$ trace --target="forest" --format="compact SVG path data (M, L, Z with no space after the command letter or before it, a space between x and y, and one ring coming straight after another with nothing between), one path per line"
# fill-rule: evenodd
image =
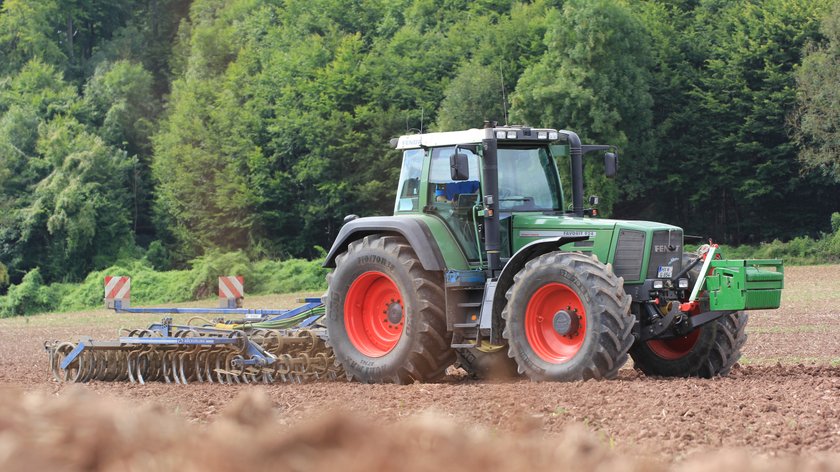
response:
M157 270L180 269L206 254L237 252L252 260L315 259L328 248L348 213L366 216L391 213L401 158L388 139L411 132L479 127L484 120L576 130L586 142L615 144L622 150L618 178L607 181L599 165L587 164L587 193L601 196L601 213L611 217L663 221L733 246L820 236L833 231L831 215L840 208L840 1L817 0L0 0L0 294L36 269L43 283L76 282L119 261L142 259Z

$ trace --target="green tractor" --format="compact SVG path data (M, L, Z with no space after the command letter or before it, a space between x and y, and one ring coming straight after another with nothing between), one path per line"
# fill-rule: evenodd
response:
M715 245L704 245L698 253L685 253L682 229L662 223L601 219L594 208L584 207L583 157L593 152L603 156L606 175L613 176L619 162L613 146L583 145L573 131L487 124L481 129L402 136L391 143L404 153L393 217L348 217L326 258L325 266L332 268L325 300L329 342L349 378L370 383L401 383L438 381L455 361L477 377L524 375L533 380L567 381L614 378L631 355L636 368L649 375L709 377L728 374L740 356L746 339L747 310L779 308L784 268L779 260L722 260ZM572 204L567 208L556 162L571 159Z

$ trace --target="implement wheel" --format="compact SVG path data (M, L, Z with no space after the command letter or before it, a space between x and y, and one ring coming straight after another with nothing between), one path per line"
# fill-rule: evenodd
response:
M677 338L651 340L635 344L630 352L635 364L635 368L648 375L678 377L700 377L709 378L719 375L726 376L741 356L741 350L747 339L745 328L749 316L743 312L737 312L700 327L685 336Z
M633 319L629 312L631 298L623 291L623 279L615 276L610 265L601 264L597 259L578 253L558 252L547 253L530 261L515 275L513 284L506 295L508 301L502 315L506 323L503 335L509 343L509 356L517 361L519 371L533 380L571 381L591 379L614 378L627 359L627 353L633 341L632 331Z
M450 347L451 335L447 333L443 310L444 302L442 275L424 270L415 253L404 239L394 236L373 235L351 243L347 251L337 257L335 270L326 277L329 286L325 301L327 314L326 321L330 344L349 379L369 383L410 383L414 381L435 381L442 378L446 368L454 362L454 352Z

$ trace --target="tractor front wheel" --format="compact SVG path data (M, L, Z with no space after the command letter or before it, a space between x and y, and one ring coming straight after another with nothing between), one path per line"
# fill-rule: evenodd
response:
M369 383L404 383L436 381L443 377L445 369L454 362L454 351L450 348L451 338L447 333L443 310L444 304L442 275L424 270L411 246L404 239L394 236L372 235L349 244L347 251L336 257L336 268L327 278L329 288L326 297L326 323L330 344L349 379Z
M533 380L573 381L591 379L614 378L627 359L627 353L634 339L631 333L634 319L629 311L631 301L623 289L623 279L615 276L610 265L604 265L595 258L581 254L557 251L540 256L530 261L515 275L513 284L506 294L507 302L502 314L505 321L503 335L509 343L509 356L517 361L519 371Z

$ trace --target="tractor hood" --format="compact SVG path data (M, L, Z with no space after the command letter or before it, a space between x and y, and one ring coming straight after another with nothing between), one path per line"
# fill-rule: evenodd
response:
M513 253L527 244L542 238L560 237L586 236L590 239L564 245L561 249L571 251L579 251L596 255L601 261L614 263L617 272L622 271L626 260L628 270L622 274L627 282L644 280L651 270L656 271L661 265L669 265L676 269L680 268L683 249L683 236L681 228L663 223L644 221L603 219L562 215L550 215L529 213L511 214L509 223L511 248ZM649 270L648 255L652 255L656 268Z

